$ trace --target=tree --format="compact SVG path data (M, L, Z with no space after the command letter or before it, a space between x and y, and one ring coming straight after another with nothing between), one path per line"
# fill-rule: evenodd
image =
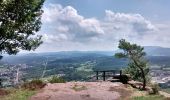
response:
M143 90L146 89L147 75L149 71L149 68L147 66L147 60L145 59L146 53L144 52L144 48L135 44L131 44L131 43L126 41L125 39L121 39L119 42L119 44L118 48L122 50L123 50L123 52L117 53L115 55L116 57L121 58L128 58L129 60L129 67L127 68L129 72L132 76L132 78L137 79L141 78L143 83L143 87L142 88Z
M41 26L41 16L43 12L42 7L45 0L0 0L0 54L6 53L11 55L12 54L16 54L21 50L34 50L42 43L41 38L43 36L37 35L34 34L39 31ZM0 59L2 57L1 55Z
M143 80L141 73L142 72L138 69L140 68L138 68L132 63L130 63L129 62L128 67L126 67L123 71L123 73L126 73L130 75L133 80L136 80L142 82ZM145 74L147 82L148 80L149 82L148 71L149 73L149 68L146 66L144 69Z

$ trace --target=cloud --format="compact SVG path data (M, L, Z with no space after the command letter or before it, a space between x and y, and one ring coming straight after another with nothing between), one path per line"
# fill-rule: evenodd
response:
M151 22L145 19L142 15L138 14L131 14L119 13L115 13L109 10L106 10L105 12L106 14L106 18L105 16L106 21L113 23L114 23L116 24L115 28L123 28L125 26L130 26L127 28L130 28L139 33L150 31L155 31L156 29L156 27L152 24L151 23Z
M46 7L43 8L44 12L42 18L43 23L52 22L57 18L58 15L59 17L59 10L63 9L62 8L62 6L58 4L52 5L54 4L50 4L48 5L50 6Z
M62 5L58 4L49 4L48 6L44 7L44 13L42 17L43 26L42 29L41 34L43 34L44 38L43 37L44 43L42 47L49 46L50 42L51 44L51 48L55 50L76 50L74 49L83 50L93 50L100 49L100 50L112 48L115 46L117 47L118 40L122 38L128 39L128 40L145 44L143 39L145 39L148 41L150 36L160 33L159 28L146 19L141 15L140 14L122 13L116 13L110 10L106 10L105 13L105 17L100 19L98 19L95 17L87 18L79 14L77 10L71 6L69 6L63 7ZM155 37L151 39L157 39L156 35Z
M99 36L103 34L104 34L104 32L101 27L100 24L100 23L97 19L93 18L85 18L82 16L78 14L77 10L70 6L62 7L63 6L56 4L58 5L54 5L50 4L48 8L46 6L44 9L44 14L42 18L42 22L45 24L53 25L53 27L55 30L55 34L52 35L58 35L58 33L63 33L68 36L70 40L83 41L92 39L94 37Z
M52 35L48 34L47 36L47 34L43 34L43 41L47 42L45 43L50 43L51 44L56 42L65 41L69 38L64 34Z

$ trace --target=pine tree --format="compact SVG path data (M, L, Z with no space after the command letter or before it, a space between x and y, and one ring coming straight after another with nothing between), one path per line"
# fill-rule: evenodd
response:
M132 75L133 79L140 79L141 77L143 84L142 90L143 88L143 90L146 89L147 76L149 71L149 68L147 66L147 60L145 59L146 53L144 52L144 48L135 44L131 44L131 43L126 41L125 39L121 39L119 42L119 44L118 48L124 51L120 53L116 53L115 56L119 58L128 58L129 60L129 65L128 63L129 67L127 69L130 75Z

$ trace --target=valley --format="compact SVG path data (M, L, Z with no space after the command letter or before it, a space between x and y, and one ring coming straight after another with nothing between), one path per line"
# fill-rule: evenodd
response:
M55 75L63 78L67 81L94 81L96 80L94 70L99 70L103 69L107 70L114 69L122 69L127 66L127 59L118 59L113 56L114 52L106 52L108 51L99 52L95 51L91 52L81 52L72 51L68 52L64 52L48 53L43 53L25 54L14 56L4 56L4 57L1 62L0 71L0 77L2 78L4 87L12 86L33 79L37 79L42 78L45 80ZM151 56L147 56L148 62L149 60L150 72L151 78L153 82L157 82L158 83L163 84L163 86L168 87L169 85L169 81L170 73L169 75L170 56L157 56L153 55Z

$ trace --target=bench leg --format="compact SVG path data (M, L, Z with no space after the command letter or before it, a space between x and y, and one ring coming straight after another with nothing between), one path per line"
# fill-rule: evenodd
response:
M105 70L103 73L103 81L105 81Z
M98 72L96 72L96 78L98 81Z

